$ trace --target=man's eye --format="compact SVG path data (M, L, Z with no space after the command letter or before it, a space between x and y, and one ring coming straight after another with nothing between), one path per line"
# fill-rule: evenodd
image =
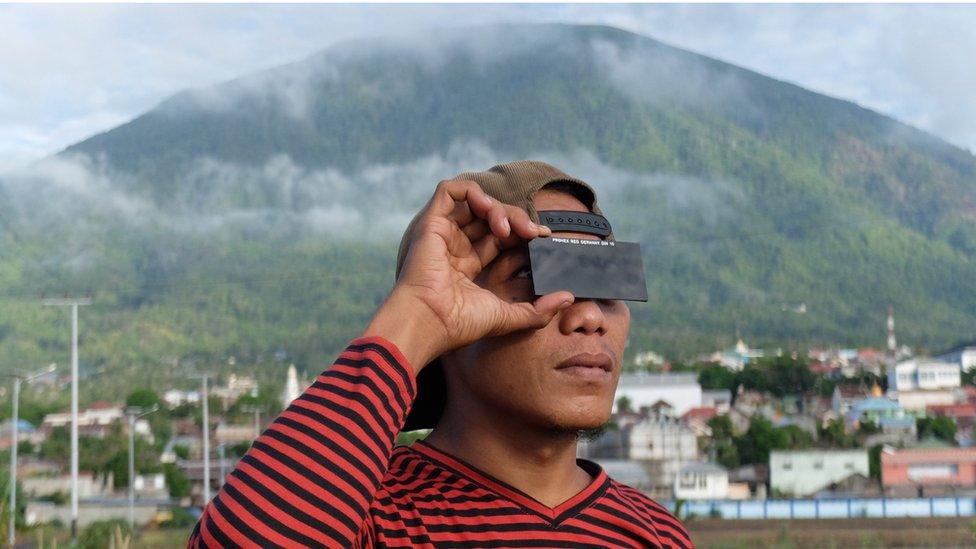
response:
M511 278L516 279L531 279L531 266L527 264L517 269L513 274Z

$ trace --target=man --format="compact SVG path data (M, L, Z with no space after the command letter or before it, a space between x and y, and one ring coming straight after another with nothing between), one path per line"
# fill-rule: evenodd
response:
M546 164L521 160L440 183L430 201L408 227L401 243L395 286L366 329L298 400L294 401L253 445L208 507L190 538L190 546L478 547L692 547L686 529L671 513L639 492L609 479L597 464L576 458L578 433L603 425L609 419L631 317L624 301L580 299L563 290L535 298L526 242L555 234L539 221L539 211L600 212L591 186ZM394 449L395 437L404 428L435 428L424 441ZM557 236L600 239L590 232L557 232Z

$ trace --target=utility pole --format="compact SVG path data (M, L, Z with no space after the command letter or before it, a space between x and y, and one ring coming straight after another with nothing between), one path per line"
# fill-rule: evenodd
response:
M209 373L198 373L190 377L197 377L201 378L202 393L201 392L202 408L202 418L203 464L204 468L203 475L203 505L204 507L210 502L210 458L209 425L208 380L210 376Z
M26 377L19 375L10 375L14 380L12 400L11 447L10 473L8 480L10 492L9 500L8 547L14 547L16 534L15 528L16 508L16 490L19 429L19 397L22 383L29 382L36 378L54 371L57 367L53 364L45 370Z
M71 420L70 439L71 454L70 458L71 478L71 531L72 541L77 540L78 506L78 307L92 304L91 298L71 298L65 297L43 299L42 304L46 306L71 306L72 333L71 348Z
M218 485L222 486L225 481L226 476L225 465L225 443L220 443L218 446L218 454L219 462L220 480L218 481Z
M128 420L129 440L128 465L129 469L128 490L128 514L130 529L135 533L134 516L134 509L135 491L134 487L135 475L134 457L135 445L135 423L137 419L152 413L158 411L158 405L154 405L151 409L144 411L138 407L129 407L125 411Z
M253 437L255 440L261 435L260 424L261 410L260 406L254 405L249 405L242 408L242 411L247 412L251 412L254 414L253 427L254 434Z

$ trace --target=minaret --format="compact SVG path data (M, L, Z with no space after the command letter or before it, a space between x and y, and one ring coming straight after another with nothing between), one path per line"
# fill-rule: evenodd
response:
M300 396L300 391L297 376L297 371L293 363L288 368L286 384L283 395L283 405L286 407L294 400Z
M893 307L889 305L888 309L887 324L887 344L888 354L892 357L896 356L897 346L893 313Z

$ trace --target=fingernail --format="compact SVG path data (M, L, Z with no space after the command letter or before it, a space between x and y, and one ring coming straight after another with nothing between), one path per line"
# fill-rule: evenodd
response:
M506 232L510 233L511 227L510 229L510 224L507 218L502 220L502 225L505 231Z

